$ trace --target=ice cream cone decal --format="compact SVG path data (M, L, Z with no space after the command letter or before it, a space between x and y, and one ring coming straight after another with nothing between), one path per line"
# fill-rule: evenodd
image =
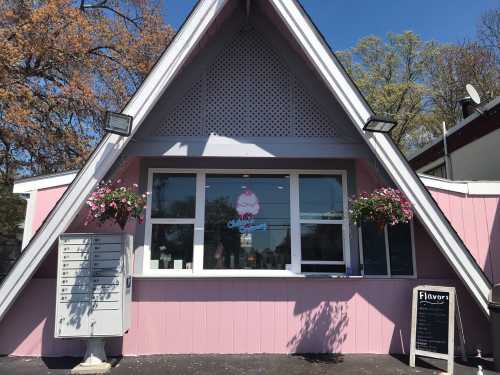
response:
M260 206L258 198L251 190L248 189L238 196L236 204L236 209L241 219L242 218L248 219L254 217L258 214L260 210Z

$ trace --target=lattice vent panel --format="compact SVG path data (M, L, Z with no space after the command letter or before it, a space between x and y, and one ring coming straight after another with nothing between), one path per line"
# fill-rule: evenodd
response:
M202 90L203 86L203 82L200 80L193 85L187 92L183 98L161 126L156 129L155 135L162 136L201 136L206 135L205 127L203 122L204 100Z
M307 137L333 137L334 128L331 120L292 73L276 52L256 30L241 32L229 43L206 69L199 82L190 89L161 126L155 129L155 135L166 136L204 136L211 134L232 137L280 137L284 136Z
M298 137L332 137L335 135L334 128L328 116L324 113L322 109L308 94L301 84L296 81L294 85L295 99L295 112L294 110L296 129L295 127L294 135Z

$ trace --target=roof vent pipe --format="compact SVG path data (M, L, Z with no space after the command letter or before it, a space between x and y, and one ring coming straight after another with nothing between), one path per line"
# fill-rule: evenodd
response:
M465 97L461 99L457 102L461 105L462 114L463 118L464 119L471 115L475 112L476 106L471 97Z

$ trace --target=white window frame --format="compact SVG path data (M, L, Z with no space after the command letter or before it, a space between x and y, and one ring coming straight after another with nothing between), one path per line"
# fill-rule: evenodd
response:
M343 172L334 174L330 173L326 174L310 173L299 173L293 176L297 178L297 191L299 195L298 219L299 221L299 235L298 242L300 247L301 243L301 239L300 236L302 224L336 225L342 225L343 247L343 261L318 261L316 260L308 261L300 259L299 269L295 272L300 272L300 265L344 265L347 273L348 273L348 263L350 266L350 252L346 253L345 249L349 249L349 217L348 208L346 172L342 171ZM331 220L329 219L302 219L300 216L300 176L304 175L316 175L320 176L329 175L340 175L341 177L343 201L343 218ZM317 272L313 274L322 274ZM341 275L345 273L337 273Z
M360 255L361 273L363 277L372 278L392 278L413 279L417 278L415 247L414 224L413 220L409 222L410 228L410 238L412 257L412 265L413 275L391 275L390 252L389 246L388 227L386 224L384 227L385 248L386 260L386 265L387 273L384 275L375 275L365 274L364 259L363 238L362 229L360 225L358 228L359 247Z
M153 174L196 174L196 180L195 219L157 219L151 218L152 194L148 194L145 227L145 241L143 249L142 272L139 276L146 277L294 277L308 275L300 272L301 263L324 264L345 264L346 270L350 268L349 218L348 210L347 175L346 170L276 170L258 169L252 170L230 169L183 169L161 168L148 168L148 192L152 193ZM203 269L204 253L205 196L206 174L289 175L291 246L291 265L289 270L254 270L232 269L219 269L215 270ZM342 176L343 198L343 209L344 213L343 220L330 220L334 223L343 224L343 246L344 262L322 262L316 261L303 263L301 259L301 247L300 224L305 221L300 219L299 196L299 175L338 175ZM152 224L194 224L193 255L193 269L154 269L150 268ZM328 273L328 275L345 275L345 273Z

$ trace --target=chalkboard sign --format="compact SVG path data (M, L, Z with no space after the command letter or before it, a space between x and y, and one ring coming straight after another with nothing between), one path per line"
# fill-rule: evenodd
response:
M432 290L417 290L416 334L416 349L426 351L445 354L448 353L449 325L449 307L450 296L449 292L436 291Z
M410 366L415 367L415 356L417 355L447 360L447 373L453 374L454 354L455 310L456 297L455 288L451 287L433 286L423 285L413 288L412 318L411 333Z

